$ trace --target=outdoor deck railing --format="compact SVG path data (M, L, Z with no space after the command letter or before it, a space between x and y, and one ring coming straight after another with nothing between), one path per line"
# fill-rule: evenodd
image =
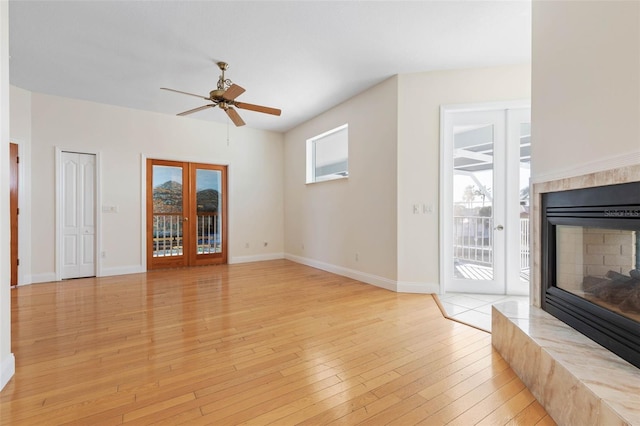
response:
M520 218L520 264L521 270L528 269L530 268L530 233L529 218Z
M179 256L183 254L183 247L184 243L183 232L183 219L182 215L170 214L153 215L153 256L158 257ZM218 214L205 214L196 216L197 224L197 233L195 245L197 250L197 254L203 254L220 253L222 250L222 244L220 230L220 218Z
M493 265L493 221L491 217L466 216L454 216L454 239L453 243L454 253L454 259L460 261L466 261L481 265ZM530 256L529 249L530 235L528 218L520 218L520 265L521 269L525 269L529 268Z

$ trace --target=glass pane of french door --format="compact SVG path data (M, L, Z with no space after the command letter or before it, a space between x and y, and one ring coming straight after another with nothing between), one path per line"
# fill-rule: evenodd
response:
M455 278L477 280L493 280L494 257L493 252L493 175L494 125L485 125L480 127L469 129L462 127L454 127L454 173L453 177L454 245L454 258L453 269Z
M222 199L221 195L222 183L222 172L218 170L196 169L196 196L197 228L196 249L198 255L206 255L222 252L222 229L221 224Z
M193 242L190 248L190 265L204 265L222 263L226 263L226 170L226 166L196 163L190 163L191 195L192 193L191 208L194 217L190 222L190 231L193 236Z
M488 293L504 293L504 254L505 250L504 229L504 198L505 194L504 143L505 137L504 114L494 111L452 112L448 122L448 159L443 160L447 163L449 188L446 194L448 218L444 227L447 234L445 238L446 261L446 291L453 292Z
M151 211L149 216L151 232L150 256L154 267L185 266L185 240L188 236L184 228L185 221L188 215L185 204L185 180L187 176L184 163L153 160L149 160L148 168L150 173L151 187Z
M507 140L508 148L508 154L507 165L509 178L507 188L507 198L508 202L507 211L507 244L508 250L506 254L507 264L507 294L522 295L528 295L529 291L530 271L530 208L531 142L531 120L529 108L508 110L508 136Z
M483 293L501 290L499 281L500 271L495 267L501 264L502 232L503 227L496 216L500 214L496 207L496 202L501 202L502 184L496 178L499 172L496 168L496 160L504 134L501 127L501 120L493 114L487 112L459 118L458 123L453 125L453 189L452 197L453 225L453 255L451 264L453 279L459 291Z
M520 208L519 217L519 246L520 260L519 264L520 268L519 278L524 287L528 290L530 281L530 246L531 242L530 235L530 190L531 164L531 122L523 122L518 126L520 131L519 140L520 141L519 150L520 157L518 162L519 166L519 204Z

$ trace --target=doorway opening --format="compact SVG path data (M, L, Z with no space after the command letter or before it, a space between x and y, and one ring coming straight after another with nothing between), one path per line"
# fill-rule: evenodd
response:
M147 198L146 203L147 219L146 241L148 270L189 266L220 264L227 263L227 166L164 160L147 159Z

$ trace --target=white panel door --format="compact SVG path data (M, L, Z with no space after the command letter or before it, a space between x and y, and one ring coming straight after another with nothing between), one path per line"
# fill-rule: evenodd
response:
M95 257L96 236L95 221L95 198L96 164L95 155L66 152L62 152L61 161L61 201L62 209L61 213L62 237L62 279L96 276Z

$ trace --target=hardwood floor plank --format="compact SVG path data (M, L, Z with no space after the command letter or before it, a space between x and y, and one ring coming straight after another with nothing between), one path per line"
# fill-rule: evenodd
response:
M526 389L520 380L513 380L493 393L492 393L469 409L466 410L452 421L447 424L454 426L465 426L469 424L498 424L503 425L509 421L513 416L509 416L511 412L520 413L531 401L531 393L524 404L515 405L523 401L519 400L514 403L514 399L520 395L523 388ZM505 404L504 400L516 392L520 392L510 399ZM507 408L506 416L503 412L505 407Z
M476 424L481 425L496 425L494 424L504 425L511 421L526 409L535 399L528 389L524 388L517 394L510 399L505 403L500 404L497 408L479 422Z
M124 423L130 422L144 416L148 416L149 414L158 413L171 407L195 400L196 396L192 393L188 393L183 395L169 399L164 400L151 405L150 405L124 413L123 419Z
M471 408L489 394L513 381L517 390L521 389L521 383L512 370L508 369L483 381L472 388L471 387L478 382L472 379L466 382L457 385L453 387L444 394L449 401L445 406L441 408L432 405L428 407L430 411L436 410L416 424L447 423ZM424 404L426 408L430 404ZM477 378L483 377L478 374Z
M556 424L554 420L547 414L541 419L541 420L536 423L535 422L535 426L555 426Z
M543 407L534 399L528 406L512 419L506 423L506 426L523 426L534 425L538 423L545 415L547 415Z
M393 394L389 394L370 403L361 408L355 410L333 421L326 423L332 425L353 425L365 422L372 417L401 401L401 399ZM335 413L339 415L339 412Z
M256 263L155 271L148 273L29 285L12 289L12 350L16 358L16 374L0 394L0 424L22 425L211 424L221 425L412 424L466 423L554 424L490 344L490 334L444 318L431 295L399 294L285 260Z

